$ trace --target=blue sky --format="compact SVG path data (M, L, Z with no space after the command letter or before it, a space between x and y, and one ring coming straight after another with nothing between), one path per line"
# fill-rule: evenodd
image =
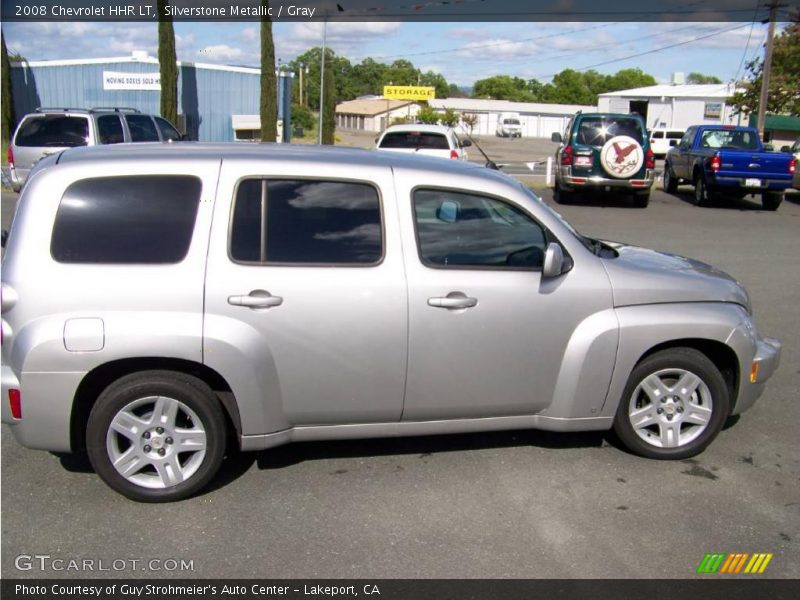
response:
M327 24L327 42L337 53L357 62L368 56L385 63L404 57L421 69L441 72L449 82L468 87L476 80L501 73L546 82L565 67L578 69L602 63L594 69L607 74L623 68L637 67L666 83L674 71L697 71L718 76L725 82L744 73L743 63L762 52L767 27L759 23L711 22L536 23L465 22L455 23L382 22L339 22ZM112 57L129 55L132 50L145 50L155 56L157 49L157 25L153 23L44 22L40 23L2 23L8 47L32 60ZM175 22L178 60L256 66L259 60L259 23L224 23ZM273 25L277 57L287 62L310 47L321 45L323 25L318 22L281 22ZM611 61L683 42L688 43L642 56Z

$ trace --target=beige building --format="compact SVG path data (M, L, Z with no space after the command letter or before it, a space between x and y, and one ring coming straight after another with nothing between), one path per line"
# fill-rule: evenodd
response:
M369 131L378 133L382 131L396 118L406 118L415 116L419 107L417 103L400 100L392 100L381 98L367 98L348 101L336 105L336 129Z

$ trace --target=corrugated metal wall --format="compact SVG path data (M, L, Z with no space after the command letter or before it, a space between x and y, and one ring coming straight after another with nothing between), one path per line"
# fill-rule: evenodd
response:
M40 107L88 108L102 106L132 107L148 113L159 114L160 92L143 90L103 90L103 71L142 73L157 73L159 68L156 62L108 62L110 63L48 66L12 66L12 80L15 110L19 117ZM186 114L186 128L191 137L203 141L233 141L231 114L259 114L260 78L258 74L204 68L185 63L179 68L179 113Z

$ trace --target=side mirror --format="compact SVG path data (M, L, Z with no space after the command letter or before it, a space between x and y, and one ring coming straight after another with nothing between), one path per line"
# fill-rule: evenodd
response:
M783 145L785 146L782 146L780 151L784 153L791 153L791 147L787 145Z
M554 142L561 143L563 140L561 133L555 132L551 134L551 141Z
M459 142L461 143L461 147L468 147L472 146L472 142L468 139L466 139Z
M4 229L0 233L0 247L5 248L6 246L7 241L9 233L8 230Z
M552 278L560 276L564 271L565 263L565 259L562 248L559 244L552 242L548 244L545 252L542 273L542 278Z

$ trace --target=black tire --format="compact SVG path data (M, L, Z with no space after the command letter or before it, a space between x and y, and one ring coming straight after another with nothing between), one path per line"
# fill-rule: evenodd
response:
M559 184L558 179L556 179L555 184L553 195L553 198L555 202L562 205L566 205L571 203L573 195L573 192L563 190Z
M668 193L673 194L677 192L678 184L678 180L672 172L671 167L669 163L665 163L664 169L663 180L663 187L664 191Z
M761 196L762 200L762 206L764 210L771 211L776 211L782 202L785 194L778 192L768 192L764 191Z
M641 209L645 208L649 205L650 197L650 191L642 193L634 193L633 198L633 204L635 208L639 208Z
M204 487L218 471L225 453L226 443L226 420L218 398L204 382L192 376L170 371L145 371L120 378L103 391L92 408L87 425L86 442L88 456L94 469L108 486L130 499L143 502L167 502L183 499ZM124 476L114 465L114 459L130 467L130 472ZM112 429L112 424L121 423L128 433L121 433L118 428ZM158 411L164 415L162 419L155 418Z
M695 205L700 207L709 205L709 193L705 178L702 172L695 172L693 183L694 185L694 201Z
M667 460L685 459L701 453L719 433L730 413L730 401L728 388L720 372L707 356L692 348L679 347L659 351L645 358L633 369L620 401L614 423L614 430L626 447L634 453L649 458ZM690 394L682 394L677 384L684 375L697 377L697 383ZM653 394L649 394L639 385L654 378L658 379L664 387L650 386ZM637 417L642 417L636 426L632 422L631 411L638 411ZM699 419L706 419L705 425L699 423ZM670 442L674 438L677 433L677 442Z

